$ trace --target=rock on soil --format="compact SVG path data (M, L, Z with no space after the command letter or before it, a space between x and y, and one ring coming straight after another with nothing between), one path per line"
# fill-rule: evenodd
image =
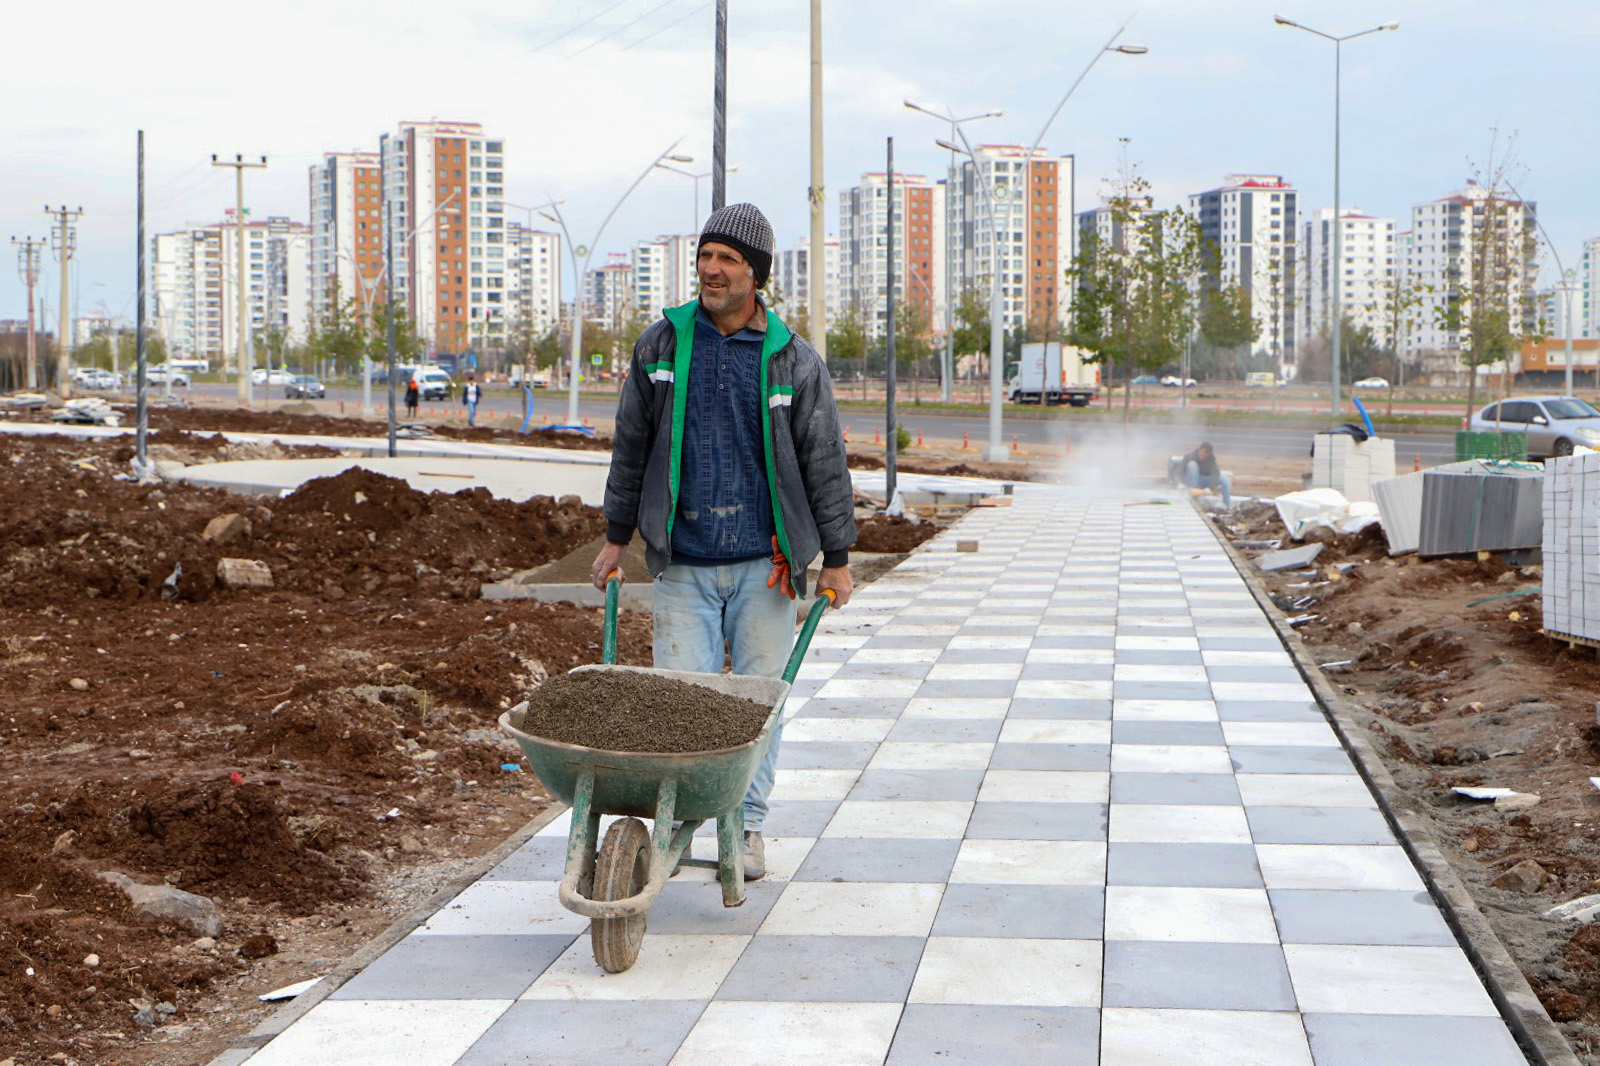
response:
M527 735L609 751L672 753L714 751L754 741L773 708L675 679L629 671L581 671L550 679L530 696L527 710L517 727Z

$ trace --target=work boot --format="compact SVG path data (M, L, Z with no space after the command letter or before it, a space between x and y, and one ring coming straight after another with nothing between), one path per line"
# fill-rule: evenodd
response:
M744 835L744 879L748 882L764 878L766 871L764 839L760 831L746 831Z

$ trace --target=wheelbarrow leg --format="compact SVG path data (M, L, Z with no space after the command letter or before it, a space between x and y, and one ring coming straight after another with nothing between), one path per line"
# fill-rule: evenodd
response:
M567 871L577 868L580 872L576 888L579 894L587 898L592 891L600 817L592 808L594 777L593 772L585 771L578 776L572 807L567 856Z
M741 804L727 814L718 817L719 871L724 907L740 907L745 902L743 824L743 812Z
M672 857L674 841L673 820L677 787L677 780L668 777L659 784L652 834L651 881L664 881Z

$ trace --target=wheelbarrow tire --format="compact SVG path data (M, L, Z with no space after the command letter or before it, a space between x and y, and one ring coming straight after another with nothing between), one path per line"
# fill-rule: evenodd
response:
M612 824L597 855L591 898L598 901L616 901L638 894L644 888L649 876L651 841L649 833L639 819L625 818ZM621 973L636 962L646 928L646 913L635 916L609 919L596 919L591 922L591 940L595 960L606 972Z

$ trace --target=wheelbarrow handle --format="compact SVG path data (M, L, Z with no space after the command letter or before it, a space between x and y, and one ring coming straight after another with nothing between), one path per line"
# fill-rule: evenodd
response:
M837 593L831 589L825 589L820 591L808 613L787 663L781 675L781 679L791 684L795 681L800 666L805 656L814 633L825 611L835 603Z
M614 569L607 575L603 637L602 663L608 665L616 663L618 605L622 571Z

